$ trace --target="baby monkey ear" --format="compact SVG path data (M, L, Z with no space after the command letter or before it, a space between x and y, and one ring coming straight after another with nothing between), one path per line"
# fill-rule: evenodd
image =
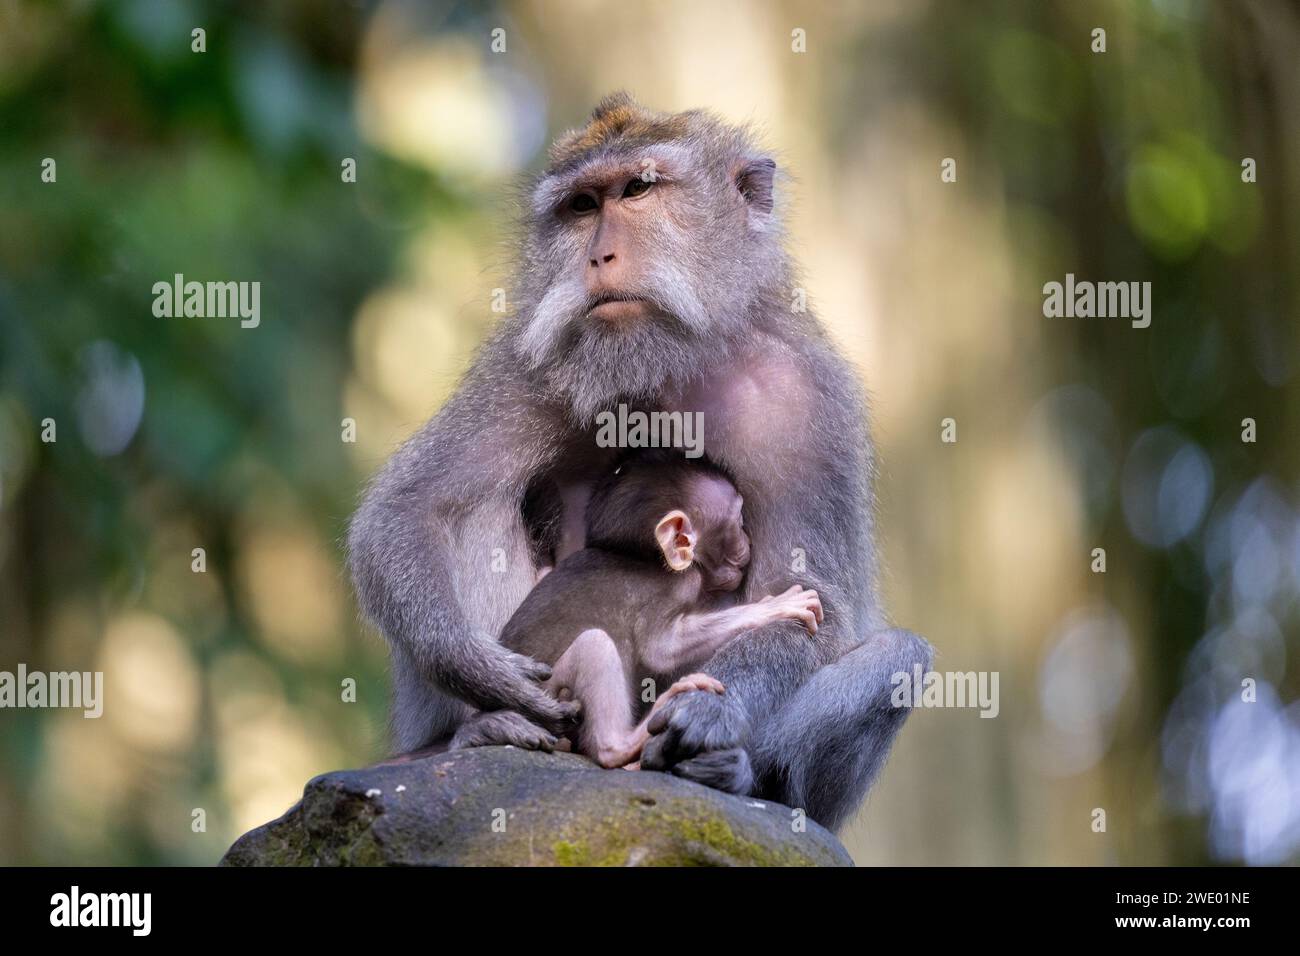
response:
M689 517L681 510L673 510L664 515L655 526L654 532L656 540L668 566L674 571L684 571L693 563L697 534Z

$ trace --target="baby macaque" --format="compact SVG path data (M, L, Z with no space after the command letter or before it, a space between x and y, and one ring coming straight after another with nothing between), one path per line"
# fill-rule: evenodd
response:
M636 762L647 739L650 716L673 696L693 690L724 694L724 685L706 674L694 672L731 639L751 629L782 619L799 620L812 635L823 617L818 593L798 586L751 604L737 605L733 593L740 586L750 558L750 542L742 526L742 498L727 476L709 464L688 461L678 451L635 454L593 489L586 512L586 547L562 559L533 589L504 628L501 641L507 648L553 666L547 690L558 698L579 700L583 718L575 733L578 749L606 768ZM647 676L663 687L650 713L638 724L640 683Z

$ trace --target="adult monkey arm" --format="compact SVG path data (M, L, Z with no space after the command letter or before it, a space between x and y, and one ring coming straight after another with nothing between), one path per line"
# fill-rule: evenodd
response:
M562 444L563 425L532 400L522 401L527 385L504 358L501 336L489 341L449 403L394 455L370 485L349 529L349 561L362 608L390 642L394 685L393 742L399 752L419 748L443 736L467 717L471 708L515 711L554 733L568 725L575 707L549 697L539 683L549 677L549 668L502 648L495 636L536 578L520 504L529 479L552 459Z

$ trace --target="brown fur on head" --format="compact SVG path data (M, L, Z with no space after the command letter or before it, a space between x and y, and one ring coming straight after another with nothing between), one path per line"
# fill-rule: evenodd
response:
M670 141L682 138L690 131L685 114L660 114L649 111L641 106L625 91L619 91L605 97L594 109L586 126L570 131L558 137L549 150L550 165L548 171L553 172L577 160L594 149L618 139L628 145Z
M687 382L706 371L764 315L785 304L791 276L774 207L774 162L757 148L748 132L701 110L666 115L645 109L624 92L603 99L585 126L561 135L550 151L550 164L532 187L529 225L524 242L514 337L516 352L541 378L542 386L582 423L620 400L654 401L667 387Z

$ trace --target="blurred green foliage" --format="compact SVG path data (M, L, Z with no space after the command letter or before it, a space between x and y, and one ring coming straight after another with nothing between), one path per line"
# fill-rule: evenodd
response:
M237 561L239 516L266 488L282 489L288 509L336 553L360 477L339 439L350 324L360 300L387 275L407 224L445 205L429 176L364 148L352 125L348 88L361 11L343 6L322 25L306 4L293 11L256 5L127 3L61 10L43 4L5 13L32 36L7 35L0 84L0 393L3 404L4 597L2 666L74 666L51 662L44 642L58 605L84 602L101 614L141 604L158 528L176 521L194 534L163 559L189 569L190 545L206 547L210 566L223 580L217 630L211 605L180 602L169 617L192 641L200 668L231 649L248 648L274 667L292 700L302 701L308 688L356 677L371 726L383 728L383 660L353 626L344 657L314 667L287 663L258 642L243 592L227 577ZM0 860L47 862L79 858L76 846L60 847L48 830L28 826L46 725L33 713L5 712L0 780ZM139 363L145 385L144 415L135 438L121 455L97 458L77 436L87 343L106 339ZM235 320L164 321L153 317L151 285L178 272L197 280L261 280L262 325L243 333ZM228 835L219 809L208 823L215 836L187 852L157 846L148 819L159 807L144 798L114 822L125 833L101 849L111 862L211 861ZM208 707L190 760L169 775L167 786L193 791L197 806L221 807ZM316 728L347 741L352 761L372 759L383 747L381 734L358 734L356 722L334 712ZM358 157L371 180L365 196L340 184L340 156ZM191 53L189 30L201 22L210 37L206 54ZM57 160L57 183L33 175L47 155ZM57 422L58 442L38 442L40 419Z

